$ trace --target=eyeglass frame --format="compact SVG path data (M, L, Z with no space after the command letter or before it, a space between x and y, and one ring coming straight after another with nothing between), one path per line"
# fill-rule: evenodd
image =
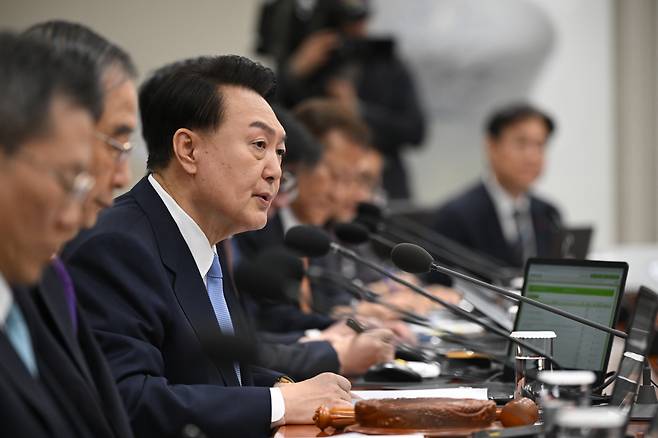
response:
M113 151L118 152L116 159L116 163L124 162L128 157L134 146L130 141L122 142L110 136L99 131L95 131L94 134L96 138L102 141L113 149Z
M71 181L59 170L51 168L35 159L31 158L29 154L24 151L15 156L25 163L30 165L35 171L44 173L53 179L70 199L81 204L85 201L90 192L93 188L95 183L95 178L85 170L81 170L76 173Z

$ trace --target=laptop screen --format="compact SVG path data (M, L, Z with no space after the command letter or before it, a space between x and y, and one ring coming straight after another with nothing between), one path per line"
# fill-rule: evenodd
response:
M527 297L610 327L614 326L628 268L627 263L618 262L601 262L577 260L553 260L531 259L527 263L523 292ZM527 304L520 303L515 325L516 331L537 330L550 330L556 333L553 356L558 363L565 368L591 370L602 374L606 371L612 340L612 335Z

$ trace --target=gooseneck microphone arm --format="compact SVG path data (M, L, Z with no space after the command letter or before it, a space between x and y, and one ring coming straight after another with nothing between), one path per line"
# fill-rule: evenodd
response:
M357 299L380 305L402 316L405 321L430 328L436 328L429 323L428 319L416 313L407 310L401 307L381 300L381 297L375 292L364 287L356 282L356 280L350 280L339 274L327 271L323 269L314 269L317 267L309 267L306 272L307 276L332 282L346 289L346 291Z
M484 328L491 331L508 340L523 347L532 352L547 358L554 364L556 368L561 368L560 364L545 352L521 340L512 337L502 329L484 323L466 311L457 306L431 294L422 288L399 277L389 272L384 268L375 263L361 257L354 252L331 241L330 248L335 252L358 263L362 264L399 283L407 287L426 298L445 307L454 313Z
M402 216L393 217L386 215L382 209L372 204L362 203L358 206L359 215L356 220L377 228L377 233L384 233L398 241L392 244L403 242L412 242L418 244L422 244L437 257L446 262L457 259L463 263L455 265L465 270L490 279L509 279L519 275L516 270L493 258L476 252L448 238L421 224L407 219Z
M501 287L493 285L440 265L434 262L430 254L426 252L423 248L413 244L407 243L396 245L392 253L393 262L401 269L405 271L415 273L426 272L431 269L468 282L500 294L515 301L525 303L572 320L593 328L603 331L621 338L627 338L628 336L625 332L611 328L602 324L581 317L563 310L523 296ZM414 266L407 265L406 261L410 260L412 265L416 265L416 260L418 260L418 269ZM420 268L423 263L426 267Z

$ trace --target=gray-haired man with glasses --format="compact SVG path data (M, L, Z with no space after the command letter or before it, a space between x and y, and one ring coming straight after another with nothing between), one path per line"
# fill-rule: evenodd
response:
M0 247L0 422L3 436L60 437L93 436L71 412L76 407L63 403L63 397L72 389L57 379L53 371L58 357L50 357L54 339L44 325L36 303L29 292L22 286L36 282L53 254L78 231L82 216L82 205L93 183L88 172L91 157L94 121L100 114L101 99L98 84L92 72L94 67L81 58L56 54L47 46L30 38L0 32L0 211L0 232L3 237Z

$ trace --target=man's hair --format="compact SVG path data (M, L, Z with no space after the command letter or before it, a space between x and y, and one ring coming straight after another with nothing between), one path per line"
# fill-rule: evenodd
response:
M78 56L87 58L95 66L95 70L101 79L108 71L117 70L128 78L133 80L137 78L137 70L130 55L124 50L89 28L81 24L62 20L53 20L36 24L30 27L25 33L31 36L42 39L52 46L57 52L75 52Z
M63 97L90 113L95 119L101 115L102 103L100 86L93 72L94 67L85 59L75 55L58 53L42 41L28 36L20 36L12 33L0 32L0 147L5 154L13 154L28 140L46 134L50 127L50 116L51 104L56 97Z
M272 95L275 85L275 76L271 70L245 57L234 55L212 57L198 57L170 64L159 69L140 87L139 98L143 136L148 150L147 168L152 171L166 167L173 156L172 139L176 131L181 128L208 130L216 130L224 119L224 97L220 87L229 85L242 87L252 90L267 99Z
M284 160L284 165L295 165L297 164L312 168L321 160L323 152L323 145L317 140L313 136L296 118L293 114L279 105L273 105L273 109L277 118L283 127L286 133L286 154Z
M485 128L488 135L493 138L498 138L504 129L518 122L533 118L540 118L544 123L547 130L547 138L551 135L555 128L555 124L552 118L542 111L526 103L514 103L497 109L491 114L486 123Z
M365 148L370 148L371 142L371 135L368 126L356 115L347 110L340 104L333 100L325 98L313 98L300 103L294 110L294 114L297 118L316 138L320 140L331 131L338 130L360 145Z

